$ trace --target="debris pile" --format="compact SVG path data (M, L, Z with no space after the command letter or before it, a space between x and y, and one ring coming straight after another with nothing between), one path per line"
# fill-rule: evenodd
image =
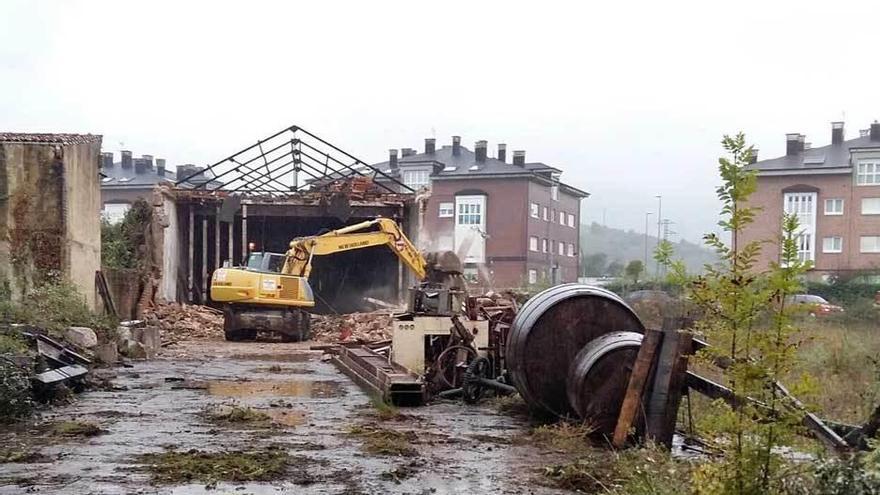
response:
M372 343L390 340L392 329L392 313L386 310L370 312L333 315L312 315L311 326L314 340L327 343L346 342Z
M223 315L221 311L205 306L172 303L159 305L145 310L143 318L148 326L155 326L160 329L163 343L187 340L223 339Z

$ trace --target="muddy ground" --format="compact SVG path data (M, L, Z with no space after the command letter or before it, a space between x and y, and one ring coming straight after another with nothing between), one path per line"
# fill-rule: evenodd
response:
M390 420L379 419L366 394L318 353L301 344L231 343L216 341L178 343L155 361L134 362L132 366L115 368L114 389L81 393L72 404L51 409L36 422L5 429L0 435L0 446L30 453L29 462L0 463L0 494L40 493L53 494L148 494L407 493L557 493L535 483L542 466L551 462L554 454L514 440L529 428L526 419L508 416L487 405L475 407L447 401L420 408L400 409L402 415ZM273 481L206 484L156 481L144 467L142 454L195 449L210 452L274 448L287 452L293 460L291 468ZM384 428L406 433L406 442L414 449L409 456L368 453L362 438L350 433L355 424L361 429ZM272 424L218 423L208 413L233 407L251 407L269 415ZM95 423L102 431L92 436L64 436L50 430L50 425L72 420Z

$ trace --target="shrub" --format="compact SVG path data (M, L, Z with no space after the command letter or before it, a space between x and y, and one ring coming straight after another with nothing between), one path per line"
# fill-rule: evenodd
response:
M83 296L79 293L77 287L69 282L60 280L43 284L31 290L23 302L19 303L0 302L0 322L25 323L45 330L51 333L57 333L70 326L83 326L106 332L115 328L116 324L109 316L94 314L88 307Z
M0 357L0 423L8 423L29 416L33 409L34 403L31 394L31 388L30 379L26 372L14 364Z

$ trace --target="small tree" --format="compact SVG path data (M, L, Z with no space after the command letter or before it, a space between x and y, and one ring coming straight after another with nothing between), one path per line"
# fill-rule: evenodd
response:
M725 374L729 386L737 396L758 399L763 405L759 407L747 402L735 407L716 400L704 425L706 437L714 439L724 455L719 461L705 463L695 473L695 486L700 494L768 494L781 492L780 469L783 463L778 448L789 441L799 419L786 407L779 382L792 368L795 349L791 344L794 331L791 316L794 308L786 304L786 296L799 290L799 278L809 267L809 263L799 260L796 241L800 231L796 216L783 217L780 262L772 264L764 273L757 270L757 259L763 243L759 241L744 242L742 233L753 222L758 209L747 204L756 187L756 174L746 168L753 153L752 147L747 147L743 133L733 137L725 136L721 143L730 156L718 159L722 184L715 190L722 205L720 227L731 237L728 245L715 233L704 236L705 243L717 253L721 261L715 266L707 266L704 275L689 280L681 261L672 261L672 247L661 243L654 255L656 259L667 266L674 281L685 285L690 299L701 309L704 316L696 325L696 331L706 336L712 346L699 357L714 364L723 361L730 364Z
M624 266L622 262L615 260L608 265L607 270L608 274L614 277L620 277L624 272Z
M634 283L638 283L639 279L644 271L644 263L639 260L632 260L626 265L625 272L627 277L631 278Z

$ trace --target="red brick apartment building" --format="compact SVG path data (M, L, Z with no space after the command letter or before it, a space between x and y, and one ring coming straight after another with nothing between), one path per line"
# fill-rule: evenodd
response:
M778 239L781 233L781 219L784 212L798 214L802 230L798 240L800 258L813 261L815 265L810 278L821 279L836 274L853 273L864 270L880 269L880 123L875 122L866 130L862 130L857 138L845 140L844 122L832 122L831 145L814 148L805 143L805 135L797 134L786 134L786 156L756 162L749 166L758 171L758 187L750 202L763 208L757 220L745 233L747 240ZM779 247L765 246L760 264L764 266L779 259Z
M460 137L454 136L451 144L437 149L433 138L426 139L423 153L405 147L399 158L396 150L390 150L389 161L373 165L400 178L403 183L420 192L420 227L416 235L419 247L426 250L453 250L463 257L466 276L486 286L501 288L540 284L554 284L576 281L579 273L580 200L590 195L560 181L561 170L539 162L525 162L525 151L513 151L512 162L507 162L506 144L498 144L496 157L487 156L487 141L476 141L473 152L460 144Z

